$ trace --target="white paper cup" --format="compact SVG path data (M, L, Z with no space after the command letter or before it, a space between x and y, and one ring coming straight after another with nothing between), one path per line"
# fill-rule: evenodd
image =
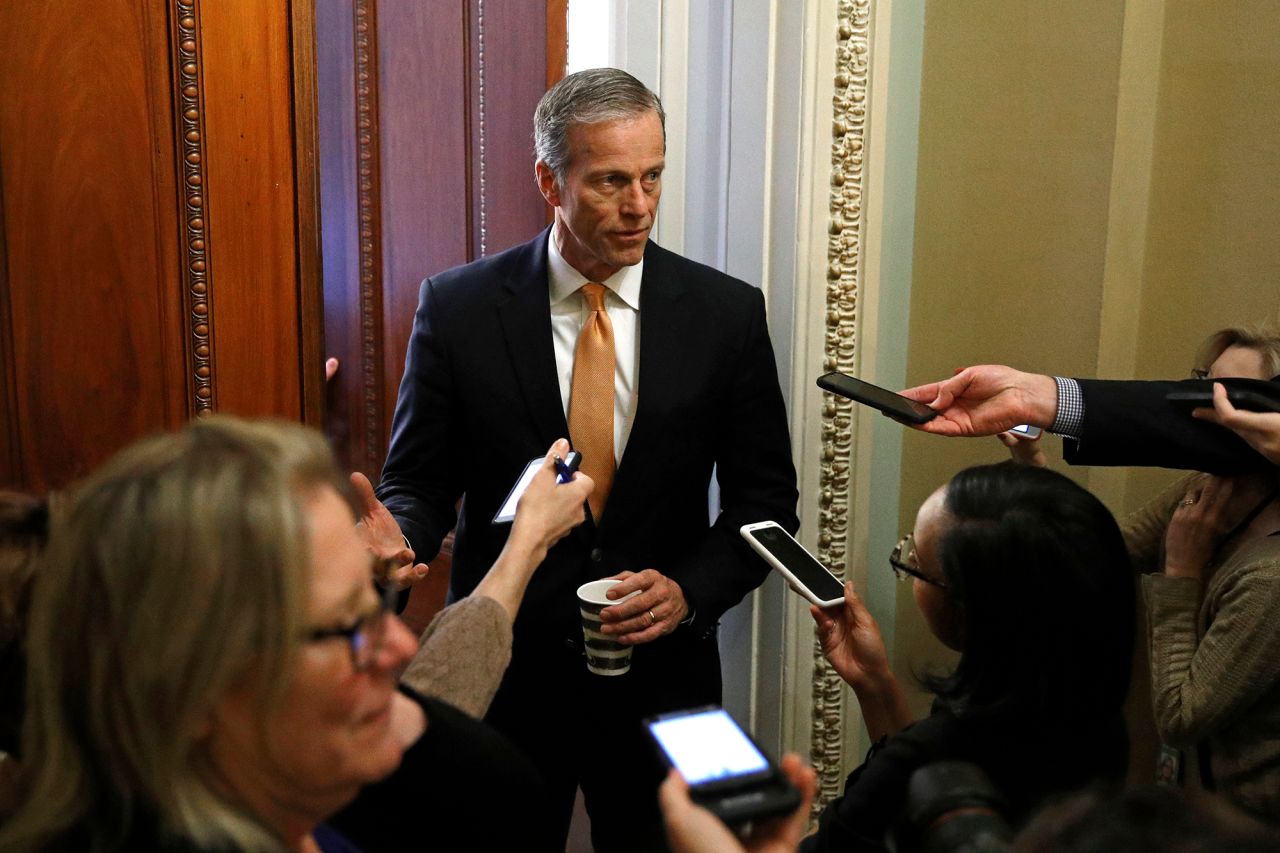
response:
M599 614L605 608L619 603L639 593L639 590L617 599L606 598L606 592L621 581L614 579L604 579L586 583L578 588L577 593L583 626L584 642L589 672L609 676L623 675L629 671L632 647L621 644L614 638L601 632L602 621Z

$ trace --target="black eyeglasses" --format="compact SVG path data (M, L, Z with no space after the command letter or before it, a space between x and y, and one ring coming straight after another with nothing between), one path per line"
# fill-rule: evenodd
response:
M914 564L916 552L913 533L906 533L891 552L889 559L890 564L898 580L903 581L910 577L934 586L945 589L947 585L943 582L931 578L922 573L918 565Z
M377 609L359 618L350 626L309 630L305 635L308 642L320 642L341 637L347 640L355 671L364 671L372 665L381 650L386 633L387 617L395 612L400 590L393 584L382 589Z

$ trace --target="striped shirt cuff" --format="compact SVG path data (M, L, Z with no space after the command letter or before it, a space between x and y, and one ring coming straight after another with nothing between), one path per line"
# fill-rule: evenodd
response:
M1078 382L1074 379L1054 376L1057 389L1057 410L1049 431L1055 434L1076 438L1081 436L1084 414L1084 398Z

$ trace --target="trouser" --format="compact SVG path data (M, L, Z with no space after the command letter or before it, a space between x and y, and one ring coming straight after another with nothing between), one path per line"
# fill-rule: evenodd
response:
M715 631L696 637L668 637L634 650L630 672L614 677L588 672L580 638L567 637L537 646L517 641L511 665L486 719L528 754L544 778L554 831L549 849L564 850L577 789L580 785L591 824L592 843L598 853L667 850L656 790L667 772L641 723L648 716L721 702L721 681Z

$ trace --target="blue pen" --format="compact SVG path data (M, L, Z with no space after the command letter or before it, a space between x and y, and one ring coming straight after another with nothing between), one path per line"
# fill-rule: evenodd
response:
M557 484L563 484L571 481L575 472L578 468L581 460L581 454L575 451L570 451L568 455L568 461L562 460L559 455L555 455L553 459L557 473Z

